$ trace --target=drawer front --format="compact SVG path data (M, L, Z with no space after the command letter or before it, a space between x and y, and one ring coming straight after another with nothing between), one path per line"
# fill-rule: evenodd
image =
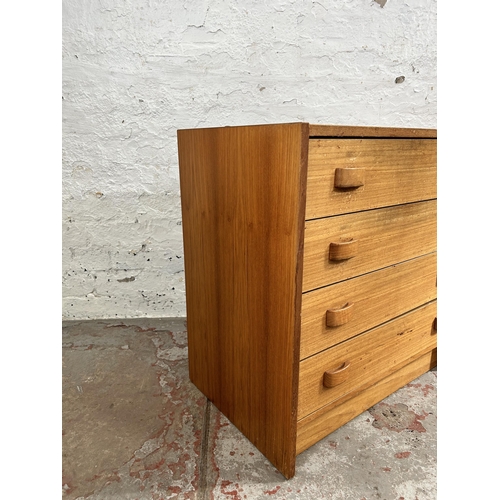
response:
M304 247L303 292L334 283L425 254L436 251L436 219L437 201L433 201L421 202L339 216L330 217L306 222L305 227Z
M306 219L310 219L436 198L437 194L436 139L309 139L309 146L307 192L306 201Z
M300 453L369 408L419 376L436 366L436 348L434 350L407 364L397 371L356 395L339 404L333 403L326 406L298 421L297 431L296 454Z
M436 347L436 331L433 327L437 312L436 300L417 309L345 342L300 362L299 380L298 420L334 401L340 401L347 396L351 397L401 368L405 364Z
M301 338L300 360L339 343L419 306L436 299L437 287L436 252L433 253L361 276L303 294L302 300ZM326 326L328 319L330 326Z

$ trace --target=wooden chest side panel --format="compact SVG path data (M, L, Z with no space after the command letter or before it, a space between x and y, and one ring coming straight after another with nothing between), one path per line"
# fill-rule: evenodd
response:
M333 215L437 198L437 141L433 139L311 139L309 146L308 182L307 193L306 220ZM361 186L348 189L335 187L335 169L355 169L362 174L363 180Z
M303 237L308 137L307 123L279 125L217 128L178 131L178 139L185 262L190 379L251 441L287 478L294 475L296 431Z

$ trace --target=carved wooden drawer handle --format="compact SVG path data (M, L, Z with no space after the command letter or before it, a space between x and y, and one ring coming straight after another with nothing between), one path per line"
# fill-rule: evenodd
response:
M437 316L433 321L431 330L431 334L437 334Z
M346 361L340 366L337 369L324 372L323 379L323 385L328 388L330 388L340 384L346 381L348 377L348 371L347 371L350 366L350 362Z
M358 240L351 238L346 239L341 239L337 242L330 243L329 250L329 260L333 261L337 261L349 259L353 257L357 254L358 248Z
M357 188L364 185L365 177L365 170L356 168L335 168L335 173L334 188Z
M327 310L326 315L326 323L327 327L333 327L342 325L348 322L352 318L354 302L349 302L340 308Z

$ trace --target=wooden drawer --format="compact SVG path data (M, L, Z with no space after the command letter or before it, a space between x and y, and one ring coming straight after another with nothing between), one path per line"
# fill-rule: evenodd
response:
M408 311L435 299L437 293L436 252L377 271L303 294L302 304L302 326L300 353L301 360L365 331ZM347 303L352 304L351 315L344 324L336 326L327 326L327 310L340 309Z
M384 378L358 394L340 403L334 402L327 405L298 421L297 430L296 453L300 453L378 402L425 372L436 366L437 358L437 349L434 349L415 360L405 365L397 371Z
M306 206L306 219L310 219L411 202L437 198L436 175L436 140L426 139L310 139L309 143ZM349 176L353 177L352 184L363 183L359 187L345 188L335 188L335 178L339 169L359 169L355 171L344 171L344 185L349 184Z
M320 353L301 361L299 371L298 420L333 401L341 401L356 394L396 371L404 365L436 347L436 332L433 326L437 314L436 300L428 304ZM330 372L329 378L324 381L324 372ZM348 367L337 371L340 366ZM326 388L325 383L331 386Z
M433 200L426 202L420 202L309 221L305 223L304 252L303 291L307 291L340 281L425 254L436 250L436 220L437 202Z

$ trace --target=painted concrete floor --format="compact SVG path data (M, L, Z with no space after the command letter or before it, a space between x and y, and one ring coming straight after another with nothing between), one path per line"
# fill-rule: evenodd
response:
M239 431L189 382L187 360L187 334L183 318L63 322L63 406L62 499L114 500L209 499L259 499L434 500L436 496L436 404L437 371L430 371L379 403L298 456L295 477L287 481Z

